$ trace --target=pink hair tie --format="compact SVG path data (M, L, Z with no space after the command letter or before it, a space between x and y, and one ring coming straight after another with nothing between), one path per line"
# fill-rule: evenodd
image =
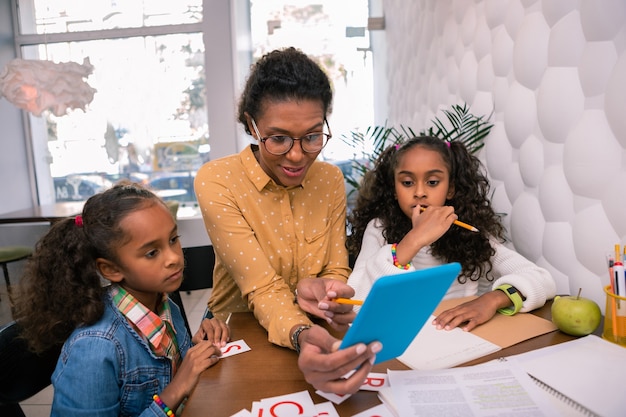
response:
M445 142L447 147L450 148L451 147L451 143L448 141Z
M83 219L81 215L76 215L74 221L76 226L81 227L83 227Z

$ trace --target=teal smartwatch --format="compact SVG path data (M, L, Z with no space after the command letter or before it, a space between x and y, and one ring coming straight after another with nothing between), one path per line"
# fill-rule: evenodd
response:
M504 292L512 302L513 308L509 307L503 308L498 309L497 311L502 314L507 315L513 315L519 312L523 306L523 302L525 299L517 289L513 286L508 284L504 284L497 287L495 290L499 290Z

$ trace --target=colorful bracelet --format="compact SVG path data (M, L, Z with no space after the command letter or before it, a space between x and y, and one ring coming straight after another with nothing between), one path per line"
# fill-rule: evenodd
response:
M410 262L405 265L400 264L397 259L397 253L396 251L397 247L397 243L395 243L391 245L391 250L393 262L394 266L401 269L407 270L410 268L411 264Z
M175 415L173 411L168 407L165 404L156 393L153 397L153 399L157 404L158 406L162 408L166 415L170 417L175 417Z

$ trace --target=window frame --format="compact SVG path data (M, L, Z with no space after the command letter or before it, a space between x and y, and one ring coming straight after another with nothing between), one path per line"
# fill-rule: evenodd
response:
M21 34L20 29L18 0L11 0L11 4L15 54L17 58L24 58L22 48L27 46L69 42L192 33L201 33L205 47L206 105L210 129L210 137L215 139L211 142L211 156L215 158L235 153L243 149L246 143L245 134L237 125L235 114L237 92L242 81L243 68L247 69L251 61L252 53L249 40L246 47L245 39L250 39L249 21L250 7L250 0L238 0L226 2L218 0L203 0L203 20L197 23L166 25L46 34ZM31 125L32 116L25 111L21 111L25 140L31 197L34 206L54 203L54 195L50 171L44 162L36 163L37 150L32 131L38 127ZM48 176L49 190L44 190L46 180ZM221 65L210 65L218 61ZM49 173L42 172L45 167ZM237 39L242 44L237 46Z

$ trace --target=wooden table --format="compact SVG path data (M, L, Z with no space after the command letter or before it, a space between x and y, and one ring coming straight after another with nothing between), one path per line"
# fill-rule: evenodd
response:
M47 205L36 206L25 209L0 214L0 224L28 223L39 222L45 222L52 223L67 217L74 216L81 213L84 204L84 200L79 202L73 202L59 203Z
M243 339L250 347L252 351L226 358L204 372L194 392L185 406L183 417L215 416L220 417L230 416L245 408L250 410L253 402L265 398L308 390L315 404L328 401L314 393L315 389L305 381L297 365L297 356L294 351L271 344L267 340L267 333L258 323L251 313L237 313L232 315L230 322L233 340ZM526 341L463 365L473 365L501 357L508 356L575 339L559 331L555 331ZM381 403L375 392L360 391L335 407L341 416L351 416ZM397 360L391 360L375 365L374 372L384 372L388 369L400 370L409 368ZM550 320L550 301L545 306L532 313ZM596 333L600 335L602 323Z

